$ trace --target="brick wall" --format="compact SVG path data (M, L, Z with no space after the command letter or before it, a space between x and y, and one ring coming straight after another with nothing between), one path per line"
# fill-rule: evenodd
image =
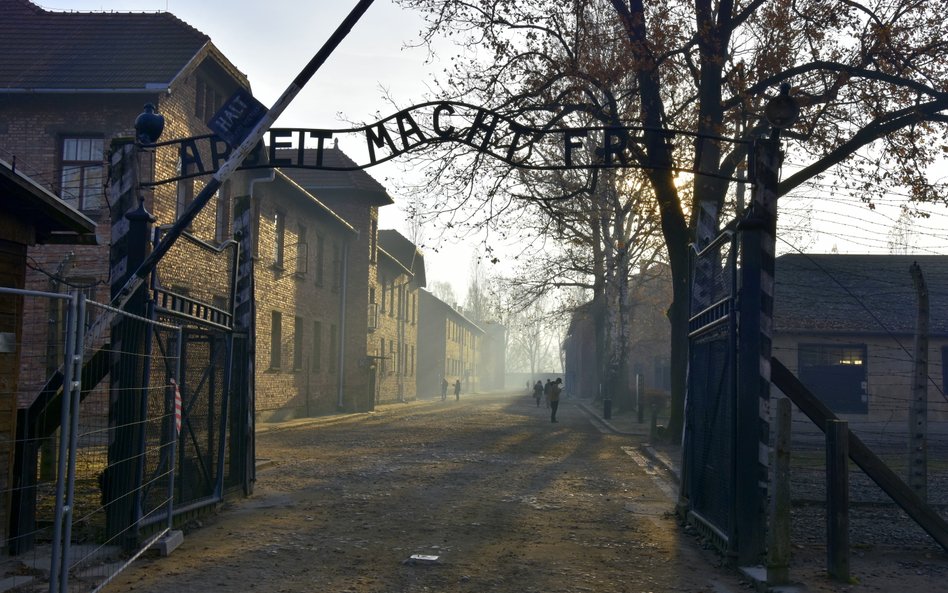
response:
M379 258L374 286L378 308L377 327L374 332L368 333L368 351L374 356L385 356L385 360L378 360L376 367L376 399L380 402L414 400L417 396L417 311L418 290L411 276L384 256Z
M263 420L276 420L335 411L337 406L339 373L338 359L334 356L342 330L340 307L343 294L335 263L337 250L341 258L343 245L352 239L353 234L296 188L279 179L271 183L258 184L256 195L259 210L255 272L257 348L256 353L256 398L258 415ZM283 229L283 263L277 264L278 213L282 220L279 224ZM351 348L346 351L347 370L362 360L351 361L352 356L364 356L364 350L354 353ZM274 341L274 312L279 314L280 328ZM337 346L332 343L333 335L337 336Z

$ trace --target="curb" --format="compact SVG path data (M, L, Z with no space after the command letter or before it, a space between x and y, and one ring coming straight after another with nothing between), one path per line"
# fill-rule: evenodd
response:
M671 476L676 485L680 485L681 481L681 473L679 464L670 458L665 452L655 449L651 444L646 442L638 445L638 449L654 464L662 468L665 472ZM593 421L602 425L615 434L625 436L648 436L640 433L620 430L607 420L603 418L587 404L583 402L576 402L576 405L582 409Z

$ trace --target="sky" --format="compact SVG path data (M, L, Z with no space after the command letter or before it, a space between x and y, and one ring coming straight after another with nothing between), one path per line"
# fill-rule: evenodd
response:
M270 107L356 4L356 0L124 0L32 0L48 10L169 12L211 37L212 42L249 80L255 97ZM408 47L417 40L424 22L419 14L397 7L392 0L376 0L335 52L297 96L275 124L279 127L349 128L349 121L376 121L378 114L386 116L398 111L385 98L386 93L398 101L400 107L424 102L434 71L442 69L449 52L431 60L427 49ZM459 298L466 294L471 256L477 245L458 243L450 236L440 237L428 230L424 238L431 248L425 250L427 282L451 281ZM396 193L392 179L405 174L398 162L389 162L365 170L386 187L397 203L380 209L380 228L392 228L408 234L401 206L407 197ZM339 147L358 162L366 162L363 146L347 146L343 140Z
M348 121L373 121L396 111L385 98L387 92L403 107L425 101L435 73L446 67L451 51L446 44L432 60L425 49L407 47L417 39L423 24L421 16L396 6L392 0L377 0L343 43L291 104L276 124L281 127L348 128ZM38 4L50 10L169 11L206 34L231 62L248 76L255 96L269 107L355 5L357 0L108 0L37 0ZM805 251L813 253L888 253L904 196L890 195L870 210L855 196L833 195L827 185L809 187L780 200L778 253ZM465 296L475 243L455 244L450 236L438 237L430 229L426 234L426 261L428 282L451 281L458 297ZM909 220L909 232L903 234L903 243L909 253L948 253L948 210L944 206L925 208L928 217ZM381 208L381 228L394 228L407 235L407 227L400 207L408 198L395 192L393 180L406 174L396 160L366 170L389 189L397 204ZM806 157L790 150L784 162L789 169L806 163ZM339 145L358 162L363 146ZM943 162L937 175L944 183L948 170Z

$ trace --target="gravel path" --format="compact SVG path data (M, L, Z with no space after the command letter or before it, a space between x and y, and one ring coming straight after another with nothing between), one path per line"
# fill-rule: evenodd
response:
M229 503L224 511L187 535L184 543L170 558L141 560L116 579L105 591L174 592L240 591L369 593L374 592L644 593L673 592L739 593L744 587L736 574L719 566L716 556L678 528L669 513L673 503L626 447L638 444L626 437L600 432L577 406L564 405L557 425L525 395L474 395L457 402L427 401L384 407L377 413L325 418L259 434L258 455L271 461L259 474L254 497Z

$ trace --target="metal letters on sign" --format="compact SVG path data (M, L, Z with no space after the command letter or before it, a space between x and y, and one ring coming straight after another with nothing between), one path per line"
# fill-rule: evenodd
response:
M511 118L488 109L458 102L430 102L408 108L372 124L350 129L301 129L271 128L266 139L248 157L240 168L246 169L278 167L350 171L363 169L382 163L421 146L451 142L464 144L518 168L541 170L637 167L644 161L643 128L632 126L564 128L539 128L522 125ZM245 103L248 96L231 99L210 123L217 134L164 142L157 146L177 146L184 173L176 177L156 180L153 185L214 173L227 159L235 143L222 133L236 134L243 125L242 110L250 109ZM364 147L369 161L349 166L329 165L324 162L325 151L343 138L347 147ZM660 132L669 135L669 142L674 132Z

